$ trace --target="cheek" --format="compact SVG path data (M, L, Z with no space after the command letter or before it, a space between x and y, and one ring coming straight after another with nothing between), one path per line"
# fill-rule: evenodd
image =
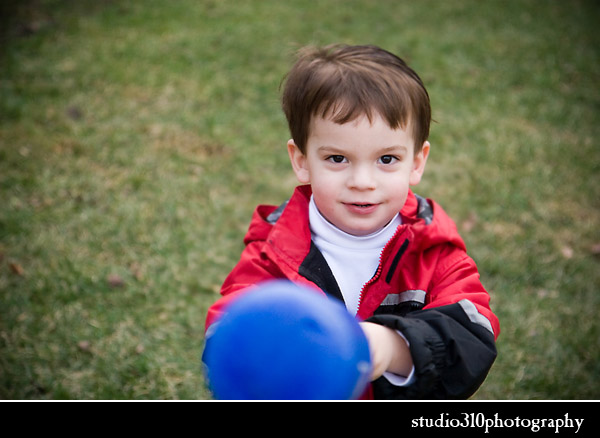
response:
M321 176L312 181L311 184L312 191L315 201L324 215L328 216L335 207L336 202L339 198L339 194L340 190L338 185L329 178L325 178Z
M313 188L313 192L317 191L326 193L330 193L334 192L336 187L339 186L339 179L335 173L329 172L325 169L313 165L311 167L310 178L310 182Z
M386 191L394 204L398 204L402 205L405 203L409 189L409 179L404 176L400 176L395 178L389 178L386 182Z
M321 201L321 202L331 200L334 198L335 191L334 187L332 183L322 179L318 179L311 182L312 191L315 199Z

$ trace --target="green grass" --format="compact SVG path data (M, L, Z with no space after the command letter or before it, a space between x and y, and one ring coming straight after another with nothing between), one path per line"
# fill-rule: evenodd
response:
M431 95L435 121L431 135L432 151L424 180L415 191L439 201L457 221L501 321L499 357L475 399L600 399L600 334L598 316L600 309L600 158L597 140L600 136L600 35L597 31L600 8L594 1L301 1L30 1L4 7L0 51L0 399L209 399L200 365L206 309L217 299L219 286L238 258L248 221L256 203L281 203L296 185L284 149L289 135L278 102L279 83L291 63L293 50L305 44L375 43L402 55L422 75Z

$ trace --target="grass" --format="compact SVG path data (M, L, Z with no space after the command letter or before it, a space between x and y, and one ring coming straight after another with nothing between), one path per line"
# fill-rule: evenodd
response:
M284 147L289 135L278 102L278 86L298 46L336 42L378 44L403 56L422 75L431 95L435 121L431 134L432 152L424 180L415 191L439 201L455 218L480 271L502 325L498 360L474 399L600 399L600 334L597 314L600 309L600 159L597 141L600 136L600 35L596 30L600 9L594 1L339 1L104 1L32 0L4 5L0 55L0 399L209 399L200 367L205 311L217 298L220 284L237 260L249 218L256 203L281 203L295 186Z

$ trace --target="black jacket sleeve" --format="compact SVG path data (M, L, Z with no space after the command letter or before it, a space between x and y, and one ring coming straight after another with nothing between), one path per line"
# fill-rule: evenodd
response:
M450 305L415 311L402 316L383 314L370 317L368 321L380 324L400 331L408 341L415 369L415 379L412 384L405 386L394 386L383 377L372 382L375 399L465 399L471 396L484 381L497 355L494 336L490 328L486 327L469 313L465 303L456 303Z

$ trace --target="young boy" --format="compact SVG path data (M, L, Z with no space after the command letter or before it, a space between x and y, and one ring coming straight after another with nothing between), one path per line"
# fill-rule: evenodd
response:
M301 184L290 199L280 206L258 206L244 241L246 246L237 265L225 280L221 293L223 297L212 306L207 316L207 327L216 321L229 301L251 286L273 278L283 278L320 289L330 297L341 300L359 320L368 340L374 368L368 398L400 399L413 398L466 398L473 394L484 380L496 356L495 341L499 332L499 321L489 308L489 295L481 284L475 263L468 255L454 224L438 204L415 195L409 187L420 183L431 147L428 140L431 113L428 93L418 75L395 55L374 46L329 46L324 48L303 50L287 77L282 98L282 104L292 136L287 145L292 168Z

